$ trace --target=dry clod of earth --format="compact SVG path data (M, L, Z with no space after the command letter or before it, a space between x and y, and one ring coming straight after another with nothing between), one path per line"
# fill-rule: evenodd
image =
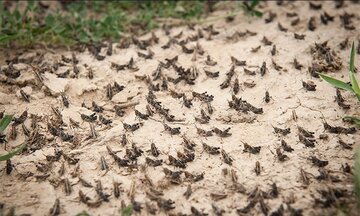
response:
M0 60L1 67L0 80L1 114L15 114L11 126L0 136L1 150L9 150L26 141L27 147L24 153L2 163L1 205L7 213L14 206L17 214L46 215L72 215L84 211L94 215L118 215L120 210L130 205L137 215L332 215L346 205L351 215L356 215L353 182L353 155L360 139L358 129L341 120L341 116L358 111L360 106L350 94L333 88L320 79L317 72L329 73L338 78L346 75L350 41L357 39L356 31L360 23L358 13L360 5L349 1L323 2L270 2L261 2L261 10L265 11L263 18L247 18L242 14L232 17L233 21L211 20L202 25L182 26L167 25L145 36L125 38L118 43L89 44L86 50L61 51L54 53L38 50L41 54L23 64L1 55Z

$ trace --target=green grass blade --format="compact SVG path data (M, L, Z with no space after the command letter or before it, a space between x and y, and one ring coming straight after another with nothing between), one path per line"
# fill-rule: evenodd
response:
M24 143L22 144L14 150L8 153L9 154L0 155L0 161L4 161L9 159L20 152L26 147L26 143Z
M85 211L82 212L75 215L76 216L91 216Z
M254 10L254 15L258 17L262 17L263 13L257 10Z
M357 151L355 159L355 193L358 205L358 208L360 208L360 148L358 148Z
M355 48L354 43L353 41L350 55L349 70L352 72L354 72L355 68L354 64L355 62L354 63L355 57Z
M12 119L13 116L11 115L6 115L1 119L0 124L0 133L3 132L10 123Z
M353 91L358 95L360 95L360 89L358 83L354 74L351 70L350 72L349 70L350 80L352 87Z
M133 211L132 205L130 205L121 210L121 216L131 216Z
M250 4L251 9L254 9L260 2L260 0L252 0L251 5Z
M360 118L359 117L351 116L346 116L342 118L344 119L343 120L352 122L353 123L360 127Z
M352 45L350 57L349 70L349 74L350 80L352 87L353 91L358 95L360 95L360 89L354 73L355 67L354 63L355 59L355 48L354 43L353 41ZM359 100L359 97L358 98Z
M327 82L335 87L345 90L347 90L353 92L354 92L354 91L350 85L340 80L338 80L336 79L321 73L318 73L321 78Z

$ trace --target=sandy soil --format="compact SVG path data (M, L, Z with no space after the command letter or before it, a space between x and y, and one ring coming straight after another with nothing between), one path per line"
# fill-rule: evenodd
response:
M359 133L350 129L334 133L324 127L324 123L347 128L352 126L342 121L342 116L356 114L360 108L354 96L346 92L341 92L349 109L341 108L334 99L336 91L328 84L310 74L308 68L317 63L324 65L324 70L335 77L347 79L350 42L359 37L358 29L350 30L344 28L339 17L345 13L354 14L352 25L358 28L360 5L348 2L336 10L334 2L322 2L320 10L310 9L307 2L284 3L281 7L274 2L262 3L263 18L249 18L239 13L231 23L220 20L214 21L214 17L224 15L223 11L214 13L211 21L195 26L193 30L187 26L172 27L168 36L162 28L154 32L159 39L144 50L133 44L128 48L120 48L114 42L111 56L106 56L107 48L102 48L100 55L107 57L99 62L88 50L81 52L42 52L43 60L39 62L39 56L32 52L23 54L13 66L21 75L15 79L8 78L4 73L8 68L3 58L0 89L1 105L0 110L18 117L27 109L28 117L24 124L31 134L25 136L22 124L16 125L17 137L11 137L11 126L6 131L8 141L6 150L13 148L27 140L30 144L26 152L11 159L14 168L8 176L5 171L6 162L0 163L1 169L0 199L6 213L14 206L17 214L46 215L74 215L84 210L91 215L119 215L122 208L132 203L137 211L139 204L142 209L135 215L149 215L152 209L156 209L156 215L257 215L335 215L338 209L350 209L349 215L356 215L354 208L353 169L354 154L359 138ZM179 122L166 121L160 109L146 120L136 117L135 109L144 114L149 101L154 105L157 100ZM81 114L89 115L94 113L93 101L104 109L95 115L113 121L107 126L99 118L92 123L82 120ZM208 131L229 128L230 136L222 137L213 132L213 136L203 137L197 133L197 127ZM190 82L194 77L194 86L183 80L175 84L170 79L177 78L176 66L182 66L191 72L183 77ZM264 109L262 113L244 103L231 107L237 78L240 91L234 97L241 98L256 107ZM207 103L193 96L193 92L210 94L214 97L211 103L214 111L210 115ZM189 55L178 44L190 36L198 35L200 29L204 37L186 43L185 48L196 49ZM178 60L161 69L160 78L154 81L153 73L160 63L176 56ZM173 98L169 90L185 94L187 99L192 99L192 105L188 109L181 99ZM326 25L320 21L320 17L325 11L335 18ZM201 108L210 118L207 123L196 121L194 117L201 117ZM220 85L226 80L232 67L234 73L229 82L229 87L221 89ZM316 91L310 91L303 87L303 82L310 81L316 85ZM309 17L315 17L316 30L308 31L308 25ZM114 105L125 106L123 117L116 115ZM133 132L125 129L123 124L139 124L139 128ZM152 156L151 142L161 151L158 157ZM76 54L78 74L74 72L71 54ZM137 52L147 54L149 49L154 53L152 58L144 59ZM168 42L170 37L178 40L167 49L161 47ZM173 135L165 129L164 123L172 128L180 127L180 135L174 128ZM314 138L303 137L312 134L300 133L298 126L313 133ZM203 143L219 149L210 154L208 149L203 148ZM277 12L273 22L266 23L270 12ZM154 167L148 158L162 161L162 165ZM204 71L219 72L219 77L211 78ZM192 149L184 143L184 137L196 144ZM119 198L114 195L114 182L119 184ZM20 94L21 89L28 95L30 102L26 102ZM304 40L294 39L294 33L306 35ZM118 71L112 66L112 62L126 67ZM245 66L231 60L232 56L241 61L247 61ZM69 107L64 106L62 95L66 96L70 103ZM166 169L182 172L178 179L175 173L169 174ZM152 84L156 100L148 96ZM349 42L342 50L339 44L347 38ZM294 57L304 67L294 68ZM59 213L52 207L59 199ZM162 86L163 80L168 80L168 91ZM290 130L276 133L274 127ZM57 116L52 107L60 111L62 120ZM68 69L70 73L63 78L58 77ZM80 199L79 191L91 199ZM299 17L299 24L292 26L291 22ZM120 144L124 134L129 143ZM57 69L51 68L54 63L62 63ZM282 140L293 149L292 151L282 145ZM149 76L149 82L141 80L141 76ZM69 58L70 62L63 62L61 55ZM114 82L124 86L117 91ZM293 17L287 17L286 12L298 14ZM288 30L280 32L278 23ZM81 179L92 185L86 188ZM139 39L145 40L151 38L149 34ZM205 53L196 48L197 41ZM93 71L93 79L89 79L89 70ZM134 65L128 65L130 58L134 59ZM113 95L109 100L109 84ZM269 100L264 98L267 90L270 96ZM261 149L251 148L245 149L246 144ZM272 54L273 45L276 45L276 53ZM214 62L207 62L208 54ZM209 25L213 25L213 30L206 30ZM266 71L260 68L266 62ZM257 52L250 51L261 45ZM328 163L315 161L315 157ZM315 46L327 41L327 45ZM158 83L161 91L155 91ZM180 153L188 154L184 159ZM255 169L257 161L261 167ZM323 47L326 54L320 54ZM54 157L56 151L63 151ZM280 68L274 67L273 60ZM185 195L190 187L192 192ZM339 139L347 144L339 144ZM128 165L120 166L128 160ZM41 82L34 71L40 75ZM0 148L5 152L3 143ZM70 123L70 119L79 124ZM91 133L92 126L96 134ZM106 164L102 164L102 156ZM357 54L356 62L360 61Z

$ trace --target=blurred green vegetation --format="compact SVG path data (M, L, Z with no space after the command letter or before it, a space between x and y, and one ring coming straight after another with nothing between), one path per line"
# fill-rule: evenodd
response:
M25 6L21 7L16 3L9 9L6 1L0 1L0 45L10 46L9 45L27 46L36 44L55 45L73 45L77 43L83 43L96 42L104 40L118 40L122 34L132 32L136 29L137 33L145 32L158 27L158 23L155 18L169 17L187 20L199 19L205 12L205 1L122 1L118 2L112 1L108 2L102 1L84 1L66 2L61 4L58 2L52 2L58 5L55 10L51 10L42 4L36 1L31 1L25 2Z

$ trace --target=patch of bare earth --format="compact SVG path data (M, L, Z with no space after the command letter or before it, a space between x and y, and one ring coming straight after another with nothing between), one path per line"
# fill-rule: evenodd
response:
M8 176L5 172L5 162L1 163L0 199L6 212L14 206L17 214L28 213L32 215L74 215L84 210L93 215L119 215L120 208L131 203L137 215L238 215L326 215L335 214L338 208L354 209L353 169L354 153L359 137L359 132L341 119L345 115L357 114L359 107L356 98L346 92L340 91L345 101L338 104L335 100L336 90L315 76L312 70L322 70L338 78L347 79L350 42L358 38L360 4L345 2L338 10L333 2L318 2L322 9L310 8L308 2L289 2L279 6L274 2L262 3L263 18L249 18L239 13L231 23L221 20L208 22L201 25L178 27L158 30L137 40L131 40L128 49L126 43L112 44L112 54L107 56L108 48L106 44L95 57L89 50L57 53L42 52L44 56L28 53L23 55L9 67L3 61L0 90L0 110L18 117L26 110L28 118L22 123L20 119L6 130L8 150L26 141L28 145L26 152L11 159L14 168ZM27 103L20 90L30 98ZM343 20L352 15L350 24ZM62 97L66 97L69 102L68 108ZM216 11L214 16L225 14ZM276 17L271 18L271 13L276 13ZM4 153L5 144L0 147ZM76 57L77 61L72 58L72 52ZM17 70L21 75L16 78ZM351 214L356 215L356 209Z

